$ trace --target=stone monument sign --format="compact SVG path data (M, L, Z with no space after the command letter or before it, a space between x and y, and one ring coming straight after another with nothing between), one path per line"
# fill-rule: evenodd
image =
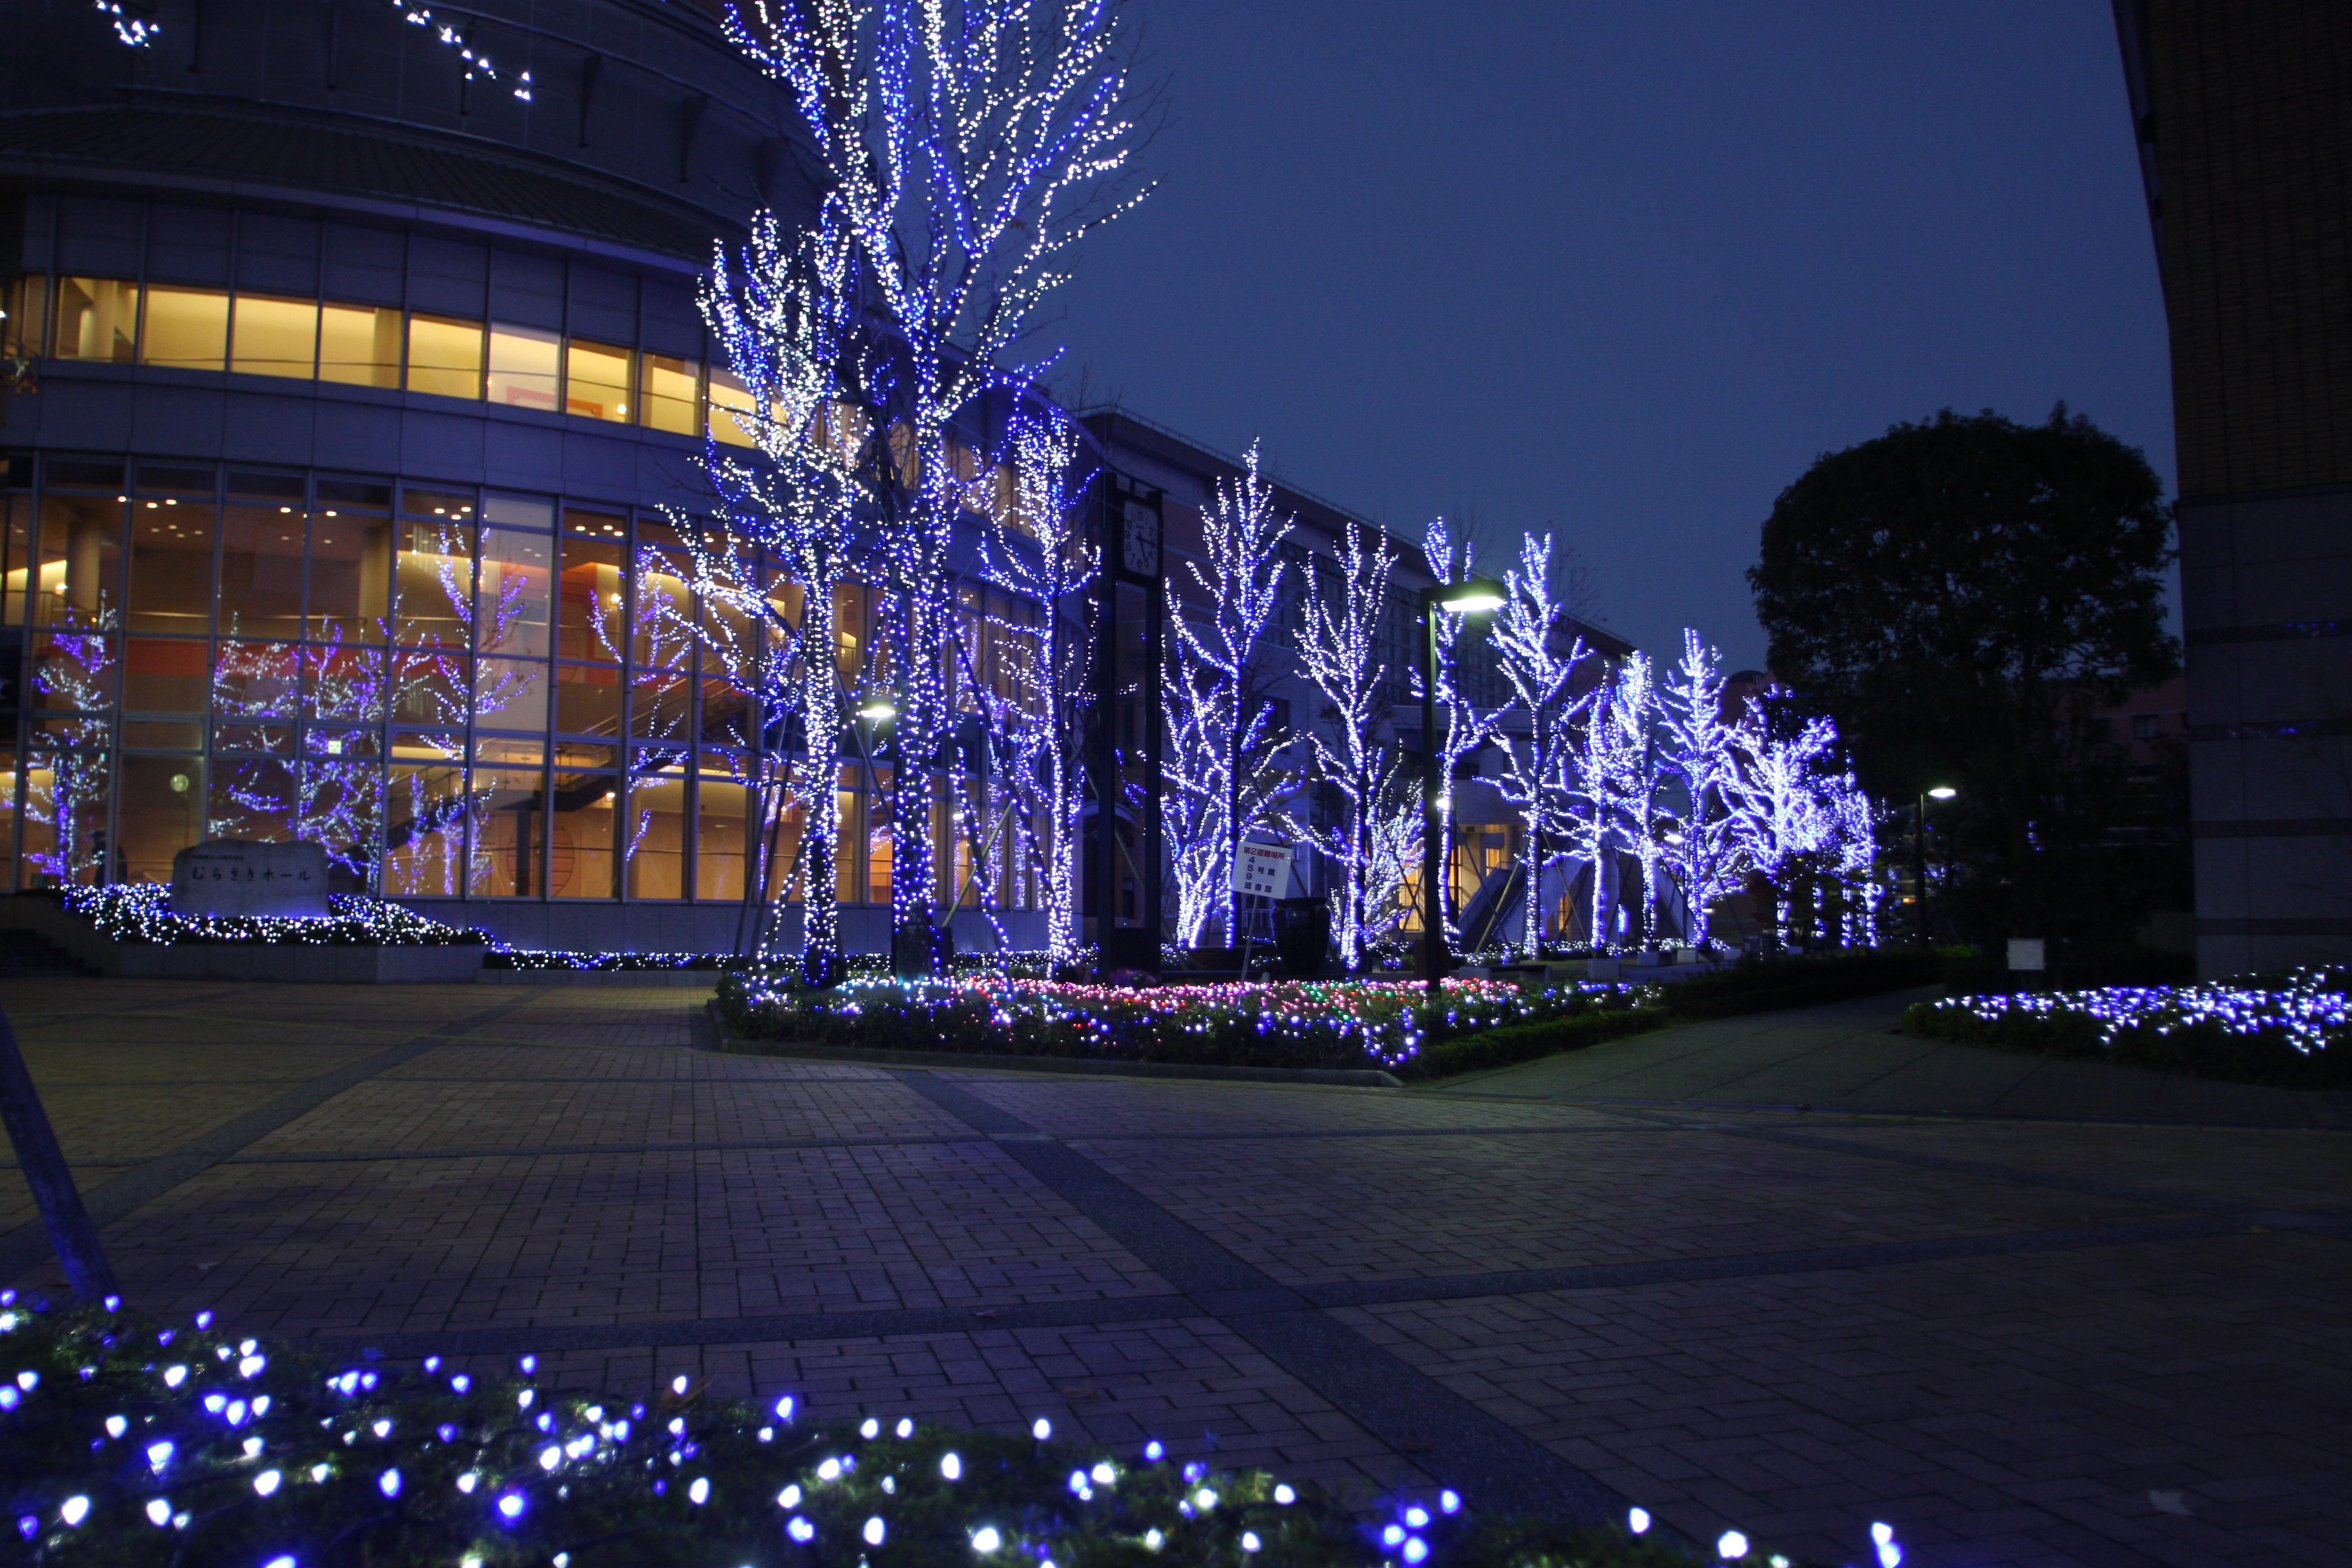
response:
M323 846L314 842L285 843L235 839L207 841L180 851L174 858L171 898L171 911L179 915L295 917L329 915L327 861Z

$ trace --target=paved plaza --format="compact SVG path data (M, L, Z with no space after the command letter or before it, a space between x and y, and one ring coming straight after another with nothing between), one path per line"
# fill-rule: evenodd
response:
M1597 1510L1637 1502L1705 1539L1730 1523L1830 1563L1861 1559L1869 1520L1896 1521L1917 1563L2021 1564L2352 1562L2352 1139L2340 1098L2246 1089L1905 1039L1888 1033L1900 997L1684 1028L1431 1089L1389 1090L893 1068L717 1054L698 990L539 986L345 987L29 979L0 983L5 1005L131 1300L161 1313L214 1307L234 1326L392 1356L548 1357L567 1384L636 1390L684 1372L725 1393L800 1392L820 1414L905 1413L1004 1428L1045 1414L1065 1433L1274 1468L1357 1491L1454 1482L1479 1504ZM57 1274L14 1171L0 1178L0 1273L53 1289Z

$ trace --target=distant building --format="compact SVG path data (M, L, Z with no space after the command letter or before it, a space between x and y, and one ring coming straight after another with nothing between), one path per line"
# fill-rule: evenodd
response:
M1241 462L1125 408L1108 406L1082 416L1103 461L1119 481L1146 485L1163 497L1169 582L1181 597L1192 581L1181 563L1199 558L1202 512L1212 505L1217 485L1241 477ZM1420 658L1418 607L1421 594L1431 583L1418 537L1388 539L1399 556L1383 619L1381 659L1388 670L1390 724L1403 750L1422 749L1421 713L1411 678ZM1464 776L1452 791L1456 834L1452 892L1457 910L1467 907L1486 879L1510 865L1519 849L1518 818L1492 785ZM1349 531L1384 533L1380 523L1281 481L1273 481L1276 508L1296 521L1287 547L1296 568L1289 580L1296 595L1313 560L1336 555ZM1500 707L1509 697L1487 637L1475 627L1460 643L1463 690L1481 707ZM1315 693L1292 669L1276 679L1270 691L1282 721L1303 728L1316 721ZM1633 651L1632 644L1599 627L1576 620L1569 629L1598 655L1588 665L1583 689L1599 681L1612 662ZM1566 866L1545 890L1555 907L1555 920L1572 907L1581 871ZM1295 596L1273 631L1278 662L1301 624ZM1327 864L1305 857L1298 861L1299 892L1324 891ZM1492 558L1480 563L1485 574L1499 575L1507 562ZM1414 872L1401 896L1417 900L1420 877ZM1419 931L1418 913L1407 916L1404 930Z
M2179 469L2179 507L2199 966L2207 974L2352 957L2352 7L2338 0L2115 0L2123 57L2169 320Z

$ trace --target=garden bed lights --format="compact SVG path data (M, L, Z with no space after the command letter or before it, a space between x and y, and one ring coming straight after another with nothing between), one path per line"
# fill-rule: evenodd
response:
M1464 978L1447 980L1440 1005L1428 1006L1421 985L1404 981L1349 980L1166 985L1135 988L977 974L915 984L855 978L829 993L801 990L782 974L746 972L721 982L721 1011L735 1031L746 1037L901 1048L950 1049L1118 1059L1321 1068L1407 1068L1427 1045L1462 1032L1627 1005L1630 988L1612 984L1569 985L1531 993L1505 982Z
M531 1355L503 1374L465 1370L430 1355L412 1370L325 1362L236 1334L207 1313L170 1324L105 1306L56 1313L0 1292L0 1561L76 1568L180 1564L247 1568L521 1568L708 1563L886 1568L1099 1568L1256 1563L1343 1568L1432 1563L1475 1568L1685 1568L1725 1561L1790 1568L1728 1530L1707 1548L1670 1540L1637 1508L1622 1528L1481 1518L1451 1489L1392 1496L1353 1512L1315 1489L1172 1459L1156 1439L1125 1453L1057 1441L1046 1417L1014 1434L976 1433L886 1414L813 1420L792 1394L750 1403L719 1399L680 1376L642 1400L559 1390ZM1881 1564L1901 1561L1890 1530L1878 1526Z
M1906 1016L1906 1027L1919 1034L2223 1078L2320 1086L2352 1080L2352 1000L2341 970L2310 968L2274 976L2255 976L2177 986L2128 986L2050 993L1965 996L1916 1005Z
M446 925L385 900L352 895L330 895L331 915L308 917L178 915L171 911L168 888L153 882L66 889L62 898L63 909L89 921L108 940L121 943L270 943L316 945L445 946L479 944L487 940L480 931Z

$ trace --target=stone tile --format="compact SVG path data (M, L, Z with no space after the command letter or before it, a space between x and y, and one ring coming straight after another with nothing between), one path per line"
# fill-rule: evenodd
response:
M2337 1239L2284 1231L1878 1267L1771 1273L1765 1255L1897 1242L1939 1243L2178 1217L2166 1191L2264 1207L2340 1211L2352 1184L2344 1134L2196 1127L1630 1110L1549 1099L964 1072L943 1076L1068 1146L1244 1262L1289 1283L1434 1279L1485 1271L1722 1258L1749 1271L1710 1282L1404 1300L1333 1315L1474 1406L1702 1537L1730 1524L1822 1562L1862 1561L1869 1520L1894 1521L1919 1564L2340 1563L2352 1515L2352 1448L2336 1394L2352 1372L2352 1255ZM886 1068L697 1052L692 989L262 986L0 980L0 994L86 1188L289 1092L438 1028L459 1032L271 1130L106 1229L133 1301L172 1313L207 1304L250 1329L331 1337L707 1322L714 1343L551 1354L557 1380L625 1394L684 1373L726 1393L800 1392L819 1413L905 1412L1015 1431L1044 1413L1066 1434L1127 1448L1157 1435L1180 1457L1258 1465L1373 1494L1430 1483L1446 1460L1406 1433L1400 1452L1212 1316L1004 1328L980 1315L1029 1303L1086 1312L1168 1292L1167 1283L1066 1198ZM1841 1072L1899 1055L1864 1005L1738 1030L1664 1034L1525 1077L1520 1089L1784 1089L1794 1051L1829 1040ZM880 1310L971 1311L968 1328L776 1343L731 1327L739 1319ZM21 1247L32 1215L20 1178L0 1169L0 1219ZM1795 1127L1847 1146L1792 1145L1725 1135L1730 1126ZM1874 1152L1980 1161L2000 1170L1967 1175L1864 1156ZM2084 1179L2156 1189L2147 1202L2079 1192ZM2149 1492L2181 1492L2189 1518L2158 1510ZM53 1268L31 1268L15 1282L53 1289Z

